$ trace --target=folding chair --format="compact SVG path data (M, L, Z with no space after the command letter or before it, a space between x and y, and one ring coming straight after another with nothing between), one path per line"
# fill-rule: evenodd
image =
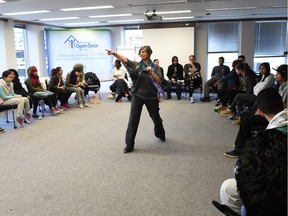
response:
M13 120L14 129L16 129L17 128L16 123L14 110L17 109L17 105L2 105L1 103L0 108L0 112L5 111L6 123L7 123L11 122L9 120L9 115L8 111L11 110L12 110L12 114Z

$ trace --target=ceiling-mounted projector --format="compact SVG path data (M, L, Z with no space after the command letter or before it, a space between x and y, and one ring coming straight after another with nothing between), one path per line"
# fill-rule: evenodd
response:
M149 10L147 10L145 14L146 20L155 21L159 21L163 20L163 17L158 15L155 13L157 11L155 10L154 9L152 14L148 14Z

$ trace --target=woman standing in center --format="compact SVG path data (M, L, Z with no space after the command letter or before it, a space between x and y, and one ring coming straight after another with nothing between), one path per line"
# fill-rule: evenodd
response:
M125 139L126 143L126 147L124 149L124 153L132 152L134 149L135 139L141 115L143 105L145 105L154 123L154 133L157 138L161 139L162 142L165 142L165 132L159 112L159 103L157 97L157 93L158 89L156 87L157 85L159 89L159 84L162 84L162 80L154 71L155 66L154 65L150 58L152 51L150 46L142 46L139 50L139 56L143 59L139 62L131 61L123 56L115 52L110 50L106 50L108 55L113 55L123 63L127 70L133 82L132 96L130 115Z

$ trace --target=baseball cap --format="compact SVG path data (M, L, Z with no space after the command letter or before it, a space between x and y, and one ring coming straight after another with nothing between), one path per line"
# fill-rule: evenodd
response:
M280 65L277 69L274 68L272 69L280 73L286 73L287 75L287 65L285 64Z

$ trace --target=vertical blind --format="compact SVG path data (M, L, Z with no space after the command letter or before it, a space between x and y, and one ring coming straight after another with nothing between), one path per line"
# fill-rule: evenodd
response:
M283 21L284 22L260 22L256 23L256 32L255 55L256 57L267 56L279 56L283 55L285 47L286 39L286 35L287 23Z
M239 26L238 23L210 23L208 27L208 52L238 52L239 48L239 37L238 30Z

